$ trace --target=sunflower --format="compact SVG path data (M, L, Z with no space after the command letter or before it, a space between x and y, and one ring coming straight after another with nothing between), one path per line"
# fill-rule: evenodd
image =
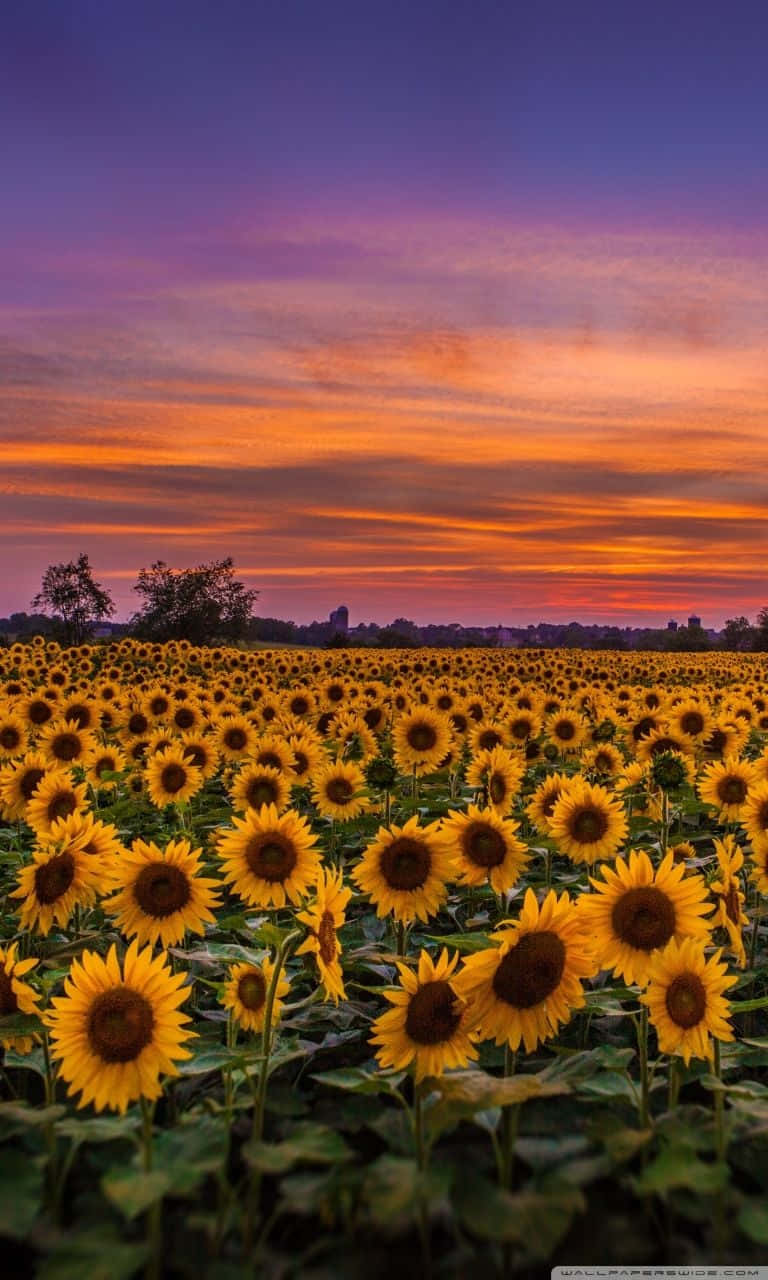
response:
M534 791L529 802L525 808L526 814L531 822L542 835L548 835L550 831L550 824L555 805L563 792L571 782L567 774L555 773L545 778Z
M306 733L289 737L286 743L292 753L292 759L289 769L289 775L293 786L302 786L309 783L311 775L320 764L323 758L322 751L314 737Z
M52 1007L43 1018L50 1031L52 1057L60 1061L59 1074L68 1084L70 1095L81 1093L78 1109L91 1102L97 1111L110 1107L124 1113L130 1103L141 1097L153 1100L161 1096L160 1074L179 1075L175 1062L192 1057L183 1042L195 1034L184 1025L190 1020L178 1010L189 993L186 973L172 974L164 952L153 958L151 946L140 951L136 939L127 949L121 969L114 944L105 959L93 951L84 952L81 960L75 960L65 983L65 995L52 999Z
M558 900L554 889L549 892L540 908L532 889L527 889L519 918L491 935L498 945L470 955L456 981L461 994L473 1001L477 1019L483 1036L494 1038L497 1045L507 1043L514 1052L523 1041L527 1053L555 1033L585 1001L581 980L595 974L596 966L580 915L565 891Z
M99 881L99 868L78 846L76 841L45 843L33 851L31 864L22 867L18 874L17 887L9 896L23 900L19 909L20 920L23 928L33 930L45 937L49 933L54 923L63 928L68 922L75 906L89 906L96 900Z
M45 727L40 736L40 747L51 762L67 768L73 764L81 762L92 744L93 735L81 729L75 721L70 721L57 719Z
M208 780L216 774L219 762L219 752L211 738L200 732L190 731L181 733L179 741L180 741L185 759L199 769L204 780Z
M714 762L705 767L698 785L699 796L705 802L719 807L720 811L719 819L721 823L740 820L742 816L750 788L756 780L754 767L750 761L741 760L735 756L729 756L722 762Z
M751 785L744 804L740 821L741 825L754 848L760 848L768 843L768 781L760 781Z
M236 1023L246 1031L259 1032L264 1028L267 998L274 972L274 963L267 957L259 965L242 963L231 966L229 970L229 980L225 986L221 1000L224 1007L231 1011ZM290 989L289 982L282 973L277 984L272 1007L271 1026L275 1026L281 1017L283 1001Z
M652 958L672 937L681 942L684 937L707 938L711 926L699 917L711 912L705 881L698 875L685 875L685 867L669 852L655 872L647 853L632 850L627 861L618 856L613 868L601 867L602 880L589 878L595 892L580 895L578 906L603 968L610 969L627 984L646 985Z
M343 872L327 869L320 873L316 888L316 899L307 910L296 913L296 919L309 928L310 934L298 949L297 954L310 953L315 955L320 977L327 998L335 1003L346 998L340 961L341 949L336 933L345 922L345 909L352 895L352 890L343 886Z
M457 864L457 882L466 885L479 885L488 882L496 893L504 893L515 884L526 867L531 855L526 847L517 837L518 823L501 818L493 808L481 809L471 804L466 812L451 811L440 827L440 833L450 854Z
M16 957L18 944L14 943L5 948L0 947L0 1018L20 1013L31 1015L38 1013L38 1004L41 997L30 985L22 981L23 976L38 964L38 959L32 958L17 961ZM0 1035L0 1047L13 1050L20 1054L30 1053L36 1038L29 1035Z
M224 878L248 905L283 907L287 901L296 904L317 879L320 867L320 855L316 848L317 838L312 834L308 821L291 809L280 816L274 806L266 806L257 811L248 809L243 819L233 818L234 830L223 832L218 839L217 854L224 864L223 871Z
M467 785L484 792L487 804L503 817L511 811L525 772L525 762L520 756L500 747L496 747L489 751L481 751L471 761L467 771Z
M223 757L229 761L240 761L254 752L258 739L257 731L251 721L242 715L227 715L222 717L214 724L213 736L215 744Z
M171 804L184 804L202 788L203 780L201 772L187 757L181 744L161 750L151 758L146 768L147 789L153 804L159 809Z
M29 802L43 778L54 770L41 751L27 753L20 761L15 761L5 765L0 770L0 813L6 821L11 822L23 819Z
M378 1046L375 1055L381 1067L400 1070L415 1062L415 1081L442 1075L446 1069L464 1067L479 1054L473 1043L475 1019L471 1005L459 994L454 974L459 954L450 959L445 948L436 963L424 949L420 954L417 973L398 961L401 987L383 993L394 1007L380 1016L373 1024L370 1043Z
M667 713L670 729L696 741L705 739L709 731L712 717L707 707L696 699L687 698L675 705L674 709Z
M735 755L741 750L748 735L747 727L733 722L731 718L721 714L712 721L707 735L699 745L708 759L724 759Z
M687 841L680 841L670 847L670 851L676 863L683 863L692 858L696 857L696 850L693 844Z
M646 762L651 762L664 753L673 753L686 757L693 757L694 751L694 742L681 733L674 733L665 724L653 730L636 744L635 751L637 759Z
M375 841L368 846L351 876L357 885L375 903L377 916L383 917L391 912L397 920L406 922L418 919L425 921L439 910L447 895L447 885L455 873L454 859L440 839L439 824L433 823L420 828L416 814L402 826L380 827Z
M119 862L125 851L117 829L114 825L95 818L92 813L75 812L52 823L45 843L55 843L62 850L76 851L87 855L92 859L98 889L102 893L110 884L114 865Z
M333 731L333 739L341 748L343 756L347 759L364 763L375 756L378 750L378 744L374 735L368 728L362 717L352 712L347 712L337 716Z
M591 784L578 777L572 780L555 804L550 822L550 831L560 850L577 863L591 863L613 857L626 837L628 829L627 819L622 806L607 790L598 784Z
M356 818L368 808L365 777L361 769L357 764L338 759L317 769L312 778L312 800L320 816L346 821Z
M398 767L405 775L415 772L418 776L436 771L451 746L452 731L449 719L431 708L421 707L399 715L394 722L392 735L395 760Z
M126 756L116 746L96 746L90 748L83 761L86 779L95 790L114 790L117 785L116 779L106 778L106 774L118 774L124 772L127 766Z
M707 960L701 941L687 937L681 943L672 938L663 950L654 957L650 969L650 980L647 992L639 998L649 1008L649 1018L657 1033L659 1051L669 1054L680 1054L687 1067L692 1057L713 1060L712 1036L721 1041L732 1041L734 1037L729 1023L730 1009L722 993L737 981L736 976L729 976L719 950Z
M290 771L293 764L293 752L285 738L275 733L265 733L257 742L252 752L252 758L257 764L270 766L287 775Z
M555 713L549 717L546 723L546 731L550 741L555 744L561 753L570 753L577 752L586 736L587 726L583 718L578 712L564 710Z
M274 804L280 813L287 807L290 799L290 785L288 779L277 769L248 762L234 775L229 791L233 809L240 814L249 809L259 809L263 805Z
M119 890L103 904L104 911L115 918L115 924L126 938L136 937L140 944L147 942L167 947L179 944L187 932L199 935L204 933L206 923L215 923L214 909L221 905L216 893L217 881L201 876L201 849L192 850L187 839L172 839L163 850L152 842L136 839L113 866L112 887Z
M585 752L582 761L582 768L585 773L591 772L600 776L610 778L617 776L623 768L624 760L618 749L610 743L602 743Z
M27 728L22 717L11 709L0 715L0 758L9 759L22 755L27 748L28 738Z
M746 968L746 956L741 929L750 922L742 909L746 898L740 887L739 873L743 867L744 857L733 836L729 833L723 840L715 839L714 846L719 866L720 878L713 880L710 885L710 890L715 898L717 913L712 922L722 927L727 931L733 953L740 968Z
M69 770L51 769L38 783L24 813L24 819L41 837L49 834L53 821L76 812L84 812L87 807L87 787L85 783L73 783Z
M45 695L38 692L24 698L16 709L33 731L39 729L55 716L57 707L57 697Z
M469 731L469 742L472 753L476 754L480 751L489 751L497 747L509 748L512 744L510 740L510 734L506 725L496 721L484 721L472 725Z

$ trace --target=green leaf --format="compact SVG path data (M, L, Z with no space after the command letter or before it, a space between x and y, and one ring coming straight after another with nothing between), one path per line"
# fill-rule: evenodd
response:
M182 1124L172 1129L164 1130L155 1136L153 1148L153 1165L168 1178L168 1194L184 1196L194 1191L208 1174L221 1168L226 1160L229 1146L227 1130L221 1121L211 1117L188 1115Z
M463 954L471 953L491 948L496 945L487 933L476 931L459 934L445 935L424 935L425 940L442 945L450 950L455 950Z
M763 1245L768 1245L768 1205L764 1198L753 1197L744 1201L740 1209L737 1220L739 1228L750 1239L756 1243Z
M17 1239L25 1238L33 1223L41 1206L43 1191L42 1163L32 1158L27 1152L5 1147L0 1158L0 1236L4 1235Z
M501 1243L515 1243L523 1245L529 1258L540 1260L548 1258L569 1228L575 1214L585 1209L584 1197L578 1188L565 1185L554 1179L543 1182L538 1189L526 1189L517 1193L512 1193L477 1175L470 1175L463 1181L454 1197L462 1224L471 1234Z
M451 1172L448 1168L435 1165L426 1171L420 1171L415 1159L385 1154L377 1158L369 1167L364 1178L363 1193L372 1219L377 1225L388 1226L396 1222L408 1222L418 1214L420 1204L437 1201L446 1195L450 1185Z
M264 1173L281 1174L301 1162L316 1164L336 1164L351 1160L354 1154L340 1134L327 1126L306 1122L296 1126L285 1140L279 1143L249 1142L242 1147L242 1154L248 1164Z
M320 1083L349 1092L370 1095L392 1095L398 1093L398 1087L408 1073L404 1071L387 1073L375 1070L369 1071L359 1068L340 1068L335 1070L314 1074L310 1078Z
M38 1015L18 1012L0 1018L0 1036L41 1034L44 1030L44 1024Z
M36 1272L38 1280L98 1280L131 1280L148 1260L148 1245L144 1242L124 1243L115 1236L97 1228L75 1234L68 1232L54 1248L48 1257L39 1263Z
M695 1156L689 1145L667 1146L645 1169L640 1176L631 1180L637 1195L664 1194L673 1190L683 1188L702 1194L713 1194L722 1190L728 1185L729 1171L725 1162L707 1163Z
M146 1172L117 1166L108 1171L101 1179L101 1188L108 1200L130 1221L163 1197L170 1187L170 1182L166 1173L160 1170Z
M449 1073L431 1082L430 1087L448 1102L466 1105L473 1110L519 1104L534 1098L548 1097L571 1092L569 1084L561 1081L545 1081L539 1075L525 1074L502 1077L493 1076L481 1070L472 1069Z
M578 1094L601 1099L608 1098L620 1098L635 1106L637 1105L637 1091L631 1080L625 1075L618 1072L608 1071L599 1073L591 1079L581 1080L574 1086Z
M56 1104L46 1107L34 1108L21 1103L11 1102L0 1103L0 1121L4 1120L15 1126L30 1127L34 1128L43 1126L53 1123L66 1114L66 1106Z
M138 1115L129 1113L125 1115L83 1117L71 1116L59 1121L54 1128L57 1136L66 1137L77 1143L84 1142L92 1142L97 1143L130 1139L138 1132L140 1121Z

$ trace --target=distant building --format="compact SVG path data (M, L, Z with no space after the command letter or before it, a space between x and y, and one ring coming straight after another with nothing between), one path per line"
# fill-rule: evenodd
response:
M676 620L670 619L667 624L667 631L676 631L678 628L678 624Z
M329 618L330 625L334 631L347 634L349 627L349 616L348 609L345 605L341 605L331 612Z
M687 624L689 628L694 627L701 628L701 618L697 615L690 615Z

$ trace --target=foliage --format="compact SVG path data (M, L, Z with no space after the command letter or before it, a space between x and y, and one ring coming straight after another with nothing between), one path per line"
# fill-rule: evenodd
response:
M139 637L157 642L180 639L199 645L223 640L234 641L244 638L247 634L254 602L259 594L234 578L234 566L232 557L187 569L173 570L162 560L155 561L149 569L142 568L133 589L142 597L144 604L131 620L131 631Z
M80 645L87 639L96 623L114 614L115 606L109 594L94 579L87 554L80 554L77 560L48 566L43 576L41 590L32 602L33 610L45 605L60 617L62 637L65 644Z

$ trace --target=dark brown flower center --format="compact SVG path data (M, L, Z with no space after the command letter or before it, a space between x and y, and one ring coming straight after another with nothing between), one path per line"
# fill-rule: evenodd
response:
M29 704L28 717L31 722L36 725L40 725L46 723L51 717L53 713L51 706L46 702L42 700L34 700Z
M379 869L390 888L402 891L411 891L422 887L426 881L430 872L432 859L428 848L423 842L407 837L398 837L384 849L380 857Z
M48 821L52 823L55 819L66 817L72 814L76 808L76 799L72 791L58 792L51 800L47 808L47 815Z
M373 731L379 726L383 717L383 712L380 707L374 706L366 709L363 713L363 718L368 728Z
M493 729L487 729L482 731L478 738L478 747L483 750L492 750L493 748L502 744L502 737L500 733Z
M225 732L224 739L224 743L229 750L238 751L242 751L248 743L247 735L241 727L231 727Z
M277 754L266 749L265 751L259 752L256 758L258 764L263 766L270 767L280 770L283 762Z
M602 810L589 806L585 806L576 809L569 819L568 826L570 836L579 843L595 843L602 839L608 829L608 819Z
M190 763L199 768L204 768L208 762L208 757L204 749L199 744L188 744L184 746L183 755Z
M449 1041L459 1027L461 1020L461 1012L457 1010L456 996L450 984L442 979L422 984L409 1001L405 1024L406 1034L419 1045L435 1045Z
M68 706L64 714L64 718L75 723L79 729L84 730L90 725L92 717L90 709L86 705L74 703Z
M706 749L711 753L716 754L722 754L728 742L728 738L724 730L717 728L712 731L707 739L705 745Z
M632 728L632 737L637 742L644 736L650 733L658 726L655 718L651 716L647 716L640 719Z
M173 762L166 765L162 770L160 778L161 785L166 793L171 794L175 794L182 790L188 781L188 776L186 771L182 765L176 762Z
M545 817L551 818L553 814L555 806L561 795L561 788L558 786L550 791L545 797L541 803L541 810Z
M310 705L306 697L298 695L290 701L290 709L293 714L300 716L306 715L310 709Z
M704 718L700 711L689 710L681 717L680 724L681 730L691 736L697 736L704 730Z
M74 859L70 853L64 852L56 855L48 861L37 866L35 871L34 880L36 897L40 903L46 905L55 902L66 893L74 880L76 867Z
M55 736L51 743L51 751L55 758L64 761L70 761L78 757L81 751L81 743L79 738L74 733L63 732Z
M294 772L298 777L302 777L307 773L309 766L309 761L307 756L302 750L294 750Z
M549 931L526 933L519 941L502 959L495 973L492 984L494 994L501 1000L517 1008L531 1008L545 1000L558 986L565 968L566 954L564 943L556 933Z
M554 731L556 737L563 741L570 741L575 737L576 731L575 725L570 720L565 719L557 721Z
M650 951L665 945L674 934L676 926L676 913L673 903L662 891L652 885L628 890L615 903L612 910L612 928L620 940L639 950Z
M0 1017L8 1016L19 1011L17 998L12 986L12 981L10 975L3 965L0 969Z
M130 717L128 721L128 728L130 733L134 735L142 735L149 729L149 721L143 712L134 712Z
M151 1041L155 1020L151 1004L144 996L126 986L119 986L100 994L94 999L88 1014L87 1035L93 1053L109 1064L133 1062Z
M7 751L14 751L19 745L21 741L21 735L18 729L12 725L6 725L0 731L0 746Z
M506 855L506 844L502 834L495 828L487 823L476 822L467 827L463 835L462 842L463 852L467 859L479 867L488 868L497 866L503 862Z
M155 716L162 716L166 714L170 706L169 700L165 696L159 695L152 698L149 705L151 713Z
M354 790L352 785L348 779L340 777L333 777L327 783L325 789L327 799L332 803L341 806L348 804L353 796Z
M189 708L181 707L175 712L174 721L177 727L183 730L192 728L195 723L195 713Z
M22 797L27 801L31 799L39 783L45 775L45 770L35 767L31 767L23 772L19 785L19 789Z
M526 718L520 718L513 721L510 726L511 735L517 740L525 740L529 735L531 731L531 722Z
M688 1029L699 1024L706 1014L706 990L699 976L691 972L686 972L673 979L666 993L665 1002L668 1015L677 1026Z
M332 702L340 702L344 696L344 687L338 684L331 684L327 690L328 699Z
M188 878L180 868L172 864L160 862L145 866L138 875L133 887L133 896L144 913L155 918L163 919L182 909L189 901L191 892Z
M489 796L494 805L500 805L505 801L507 794L507 785L506 780L503 775L498 772L493 772L490 777L489 782Z
M329 911L324 911L321 916L317 933L320 957L326 965L330 965L336 957L338 947L333 913Z
M747 783L739 776L727 775L718 781L717 794L720 802L725 805L739 805L743 803L747 794Z
M762 830L768 830L768 799L761 801L757 810L756 817L758 824Z
M256 1012L262 1008L266 1001L267 989L265 980L262 974L256 971L250 971L241 976L238 983L237 994L239 1000L245 1008L251 1012Z
M425 722L416 722L409 727L406 735L406 739L411 749L418 752L428 752L435 747L437 740L437 734L433 726Z
M289 840L275 831L268 834L256 836L250 841L245 853L245 860L252 873L259 878L274 882L287 880L297 863L297 851Z
M276 803L278 795L278 788L276 782L264 776L251 778L246 788L245 797L248 804L255 809L265 805Z
M98 757L94 764L94 771L98 777L102 777L105 773L117 771L115 757L108 755Z

